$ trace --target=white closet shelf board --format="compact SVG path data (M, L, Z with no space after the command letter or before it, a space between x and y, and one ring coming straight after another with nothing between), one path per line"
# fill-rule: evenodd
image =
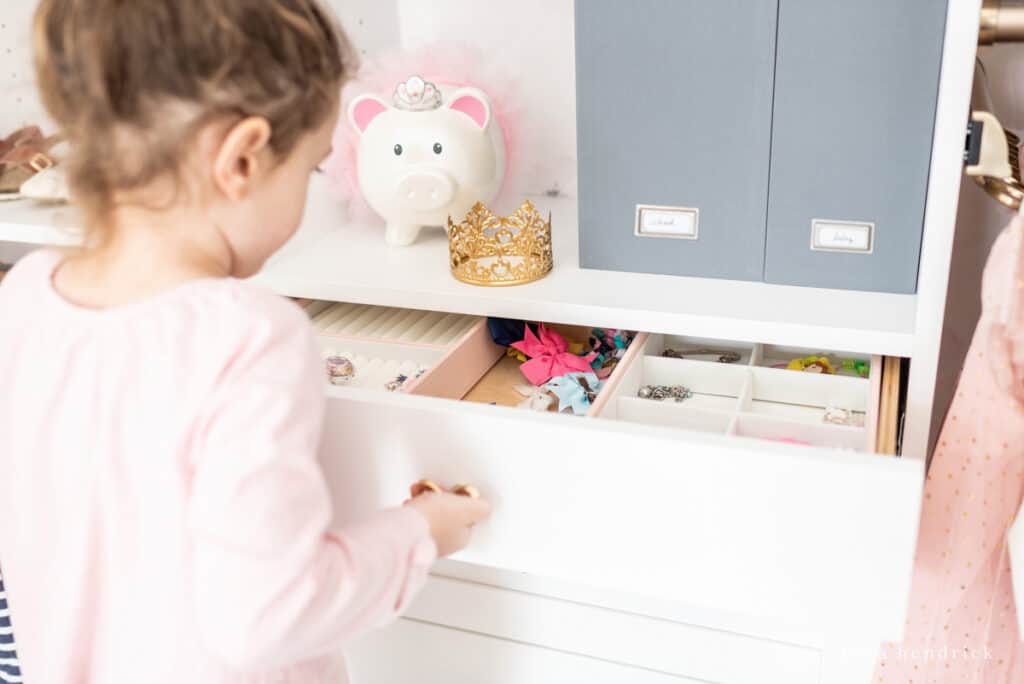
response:
M0 201L0 242L6 242L41 245L74 245L80 240L76 232L77 225L76 211L61 205L40 205L26 200Z
M575 200L536 198L540 211L552 213L556 270L541 282L510 288L481 288L460 283L449 274L447 241L442 230L426 230L414 246L398 248L385 245L382 227L367 223L346 223L345 213L317 178L312 189L304 225L297 237L256 277L259 282L287 296L477 315L539 320L578 325L593 325L751 342L837 350L869 354L913 356L916 296L779 286L759 283L586 270L578 267L577 214ZM17 202L0 203L0 241L39 244L74 244L74 210Z
M757 283L586 270L578 268L577 215L575 200L539 198L534 201L542 212L553 214L555 269L546 279L528 285L504 288L477 287L457 282L448 271L448 246L443 230L425 230L416 245L400 248L385 245L382 226L345 222L343 211L315 190L308 209L303 245L291 245L287 254L271 263L257 279L274 290L290 296L582 325L593 325L723 339L896 356L913 355L916 296L791 287Z

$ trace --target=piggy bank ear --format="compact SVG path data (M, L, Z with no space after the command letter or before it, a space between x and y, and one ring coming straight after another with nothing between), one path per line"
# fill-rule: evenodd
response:
M354 100L350 105L348 111L349 121L360 134L364 133L369 125L380 115L387 111L389 107L385 101L374 95L363 95Z
M480 129L486 129L492 119L492 110L488 97L481 91L471 88L464 88L454 92L448 107L452 110L457 111L469 117Z

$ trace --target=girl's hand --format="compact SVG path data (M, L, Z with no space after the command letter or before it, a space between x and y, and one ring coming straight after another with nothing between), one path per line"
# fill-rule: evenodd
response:
M416 510L426 518L438 551L438 557L444 557L454 554L467 546L470 540L473 526L490 516L491 506L486 501L444 492L440 493L430 492L420 493L414 490L412 499L405 504Z

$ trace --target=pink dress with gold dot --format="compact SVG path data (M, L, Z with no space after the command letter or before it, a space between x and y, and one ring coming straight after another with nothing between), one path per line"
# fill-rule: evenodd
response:
M874 681L907 684L1018 684L1024 682L1024 649L1019 635L1006 541L1008 528L1016 517L1024 491L1024 313L1023 249L1024 218L1016 217L995 243L983 278L983 312L928 474L904 643L884 645L876 667Z

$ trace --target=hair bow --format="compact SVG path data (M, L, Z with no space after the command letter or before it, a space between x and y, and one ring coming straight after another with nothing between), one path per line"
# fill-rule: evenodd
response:
M559 377L572 372L586 373L592 371L591 362L598 356L595 352L584 356L577 356L568 351L568 343L561 335L542 324L539 327L539 335L533 333L529 326L525 326L525 340L510 345L515 349L521 351L531 359L520 367L524 375L533 385L540 386L552 378Z
M554 402L554 398L549 394L546 388L526 385L517 385L514 389L526 399L518 405L518 408L528 409L540 412L546 412L550 409Z
M586 415L601 389L603 384L594 373L571 373L561 377L555 378L546 384L545 388L554 394L559 400L559 413L571 408L575 415Z
M524 327L530 327L532 331L536 329L536 325L531 325L522 320L492 318L488 318L487 323L490 333L494 342L499 345L505 347L510 347L515 342L522 339Z

